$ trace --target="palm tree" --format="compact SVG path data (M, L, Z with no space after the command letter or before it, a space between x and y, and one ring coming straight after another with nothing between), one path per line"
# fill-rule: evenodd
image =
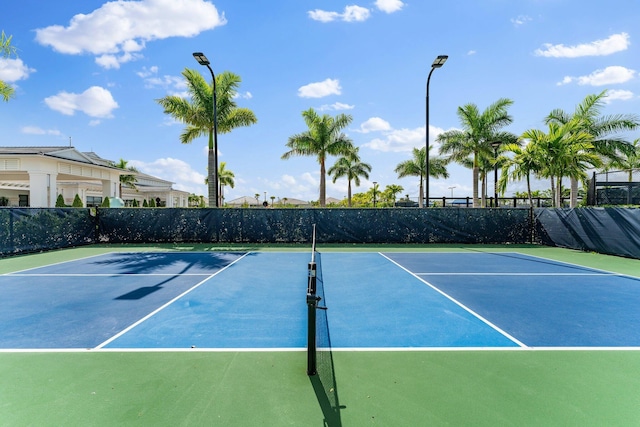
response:
M586 170L592 167L600 166L601 162L600 157L593 152L592 135L578 129L581 125L580 120L573 120L563 125L553 122L548 124L549 131L546 133L537 129L531 129L524 132L521 138L530 140L534 145L531 149L535 152L536 159L532 164L537 165L539 175L551 179L551 189L553 196L553 206L560 207L562 195L562 177L585 181L587 177Z
M186 144L190 143L195 139L204 135L208 135L208 187L209 207L215 207L218 198L217 157L214 147L214 127L220 133L228 133L237 127L253 125L257 122L255 115L251 110L237 106L235 98L241 79L239 75L226 71L215 77L216 95L216 108L217 124L213 117L213 88L198 71L186 68L182 73L186 81L190 101L179 96L169 95L156 101L164 108L164 113L187 125L180 136L181 143Z
M473 207L479 207L478 186L482 157L491 159L493 155L493 149L490 142L499 141L504 144L511 143L517 143L517 137L511 133L499 131L500 129L512 123L513 119L508 113L508 107L512 105L513 101L505 98L501 98L489 106L482 112L472 103L458 108L457 113L462 125L462 130L450 130L439 135L437 141L441 143L440 154L449 154L448 160L463 164L467 158L472 158L473 182Z
M553 110L544 121L548 123L566 124L575 119L579 121L576 131L589 133L592 137L593 151L605 159L615 160L620 159L619 154L632 154L634 149L630 142L616 133L624 131L633 130L640 126L640 119L634 115L617 115L601 116L601 111L605 105L604 100L607 96L606 90L598 94L588 95L576 108L574 114L569 114L560 109ZM571 179L571 187L570 206L574 208L577 203L577 193L578 187L576 179Z
M0 35L0 57L7 58L11 56L16 54L16 48L11 45L12 36L8 36L2 31ZM9 99L13 97L15 92L14 88L10 85L1 80L0 81L0 97L5 101L9 101Z
M372 200L373 206L374 207L376 207L378 201L380 201L380 198L378 197L380 194L379 184L374 182L372 187L371 188L366 194L370 195L370 200Z
M226 162L221 162L219 166L218 173L219 185L220 183L219 192L219 206L222 206L224 198L223 191L223 186L228 186L234 189L235 183L235 177L234 173L230 170L226 170Z
M386 186L382 196L385 200L389 202L391 206L394 206L396 201L397 195L403 191L405 190L402 186L395 184L391 184Z
M426 173L425 148L413 148L412 153L412 159L399 163L396 167L394 171L398 174L398 178L403 178L409 176L416 176L420 178L419 185L419 195L418 202L420 207L424 207L423 200L423 185L424 177ZM446 167L447 163L445 159L437 157L436 158L430 157L429 162L429 173L430 177L439 178L448 178L449 176Z
M346 127L352 122L352 115L339 114L335 117L328 115L319 116L314 109L311 108L301 113L308 128L305 132L291 136L286 144L290 150L283 154L281 158L286 160L293 156L315 156L320 166L320 192L319 203L322 208L326 205L326 160L328 155L341 156L346 156L353 151L354 147L351 139L340 131Z
M347 155L339 158L333 166L328 169L327 173L333 178L331 182L335 183L340 178L345 176L348 180L348 206L352 207L352 188L351 183L354 182L356 186L360 186L360 177L368 178L372 168L369 164L361 162L358 154L359 148L355 147L353 151Z
M502 147L504 152L511 152L514 156L501 155L498 160L502 165L500 178L498 182L498 191L503 194L505 193L508 180L519 181L525 178L527 186L527 194L530 206L533 206L533 199L531 187L531 173L539 177L539 172L542 168L539 163L540 159L535 150L536 145L531 142L523 147L518 144L507 144Z
M633 181L633 174L634 170L640 169L640 138L635 140L632 144L634 149L632 153L622 154L618 158L611 161L607 166L614 168L618 168L628 173L628 181L631 182Z
M119 192L120 197L122 197L122 186L137 190L136 184L137 180L136 174L139 172L136 168L132 166L128 166L128 160L120 159L118 163L114 164L115 167L133 172L133 174L120 175Z

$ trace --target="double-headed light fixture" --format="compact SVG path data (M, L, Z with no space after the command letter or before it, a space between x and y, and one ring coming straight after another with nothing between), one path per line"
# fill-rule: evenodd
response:
M431 76L434 70L443 66L448 59L448 55L438 55L434 61L431 67L428 77L426 87L426 146L425 159L426 163L425 174L425 195L424 206L429 208L429 177L430 173L429 166L429 87Z

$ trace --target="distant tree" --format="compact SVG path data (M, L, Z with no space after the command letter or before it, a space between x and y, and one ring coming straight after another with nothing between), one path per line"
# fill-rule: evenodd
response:
M7 36L3 30L0 35L0 57L5 58L15 55L17 51L15 47L11 45L12 36ZM15 92L14 88L5 82L0 79L0 97L6 102L14 96Z
M223 189L224 186L228 186L231 188L235 188L235 183L234 179L235 177L234 173L230 170L226 169L226 162L220 162L218 170L218 177L220 185L219 192L218 191L219 199L219 206L222 206L224 198Z
M104 197L103 201L101 205L102 208L109 208L110 206L110 201L109 197Z
M208 192L209 206L214 208L218 193L217 170L216 166L218 153L214 150L214 125L218 134L228 133L238 127L249 126L257 122L256 116L250 109L238 107L235 101L237 93L241 80L240 76L226 70L215 77L217 127L213 115L213 85L208 83L198 71L186 68L182 73L185 79L190 100L174 95L169 95L156 101L164 108L164 112L179 121L187 125L180 137L181 143L186 144L190 143L195 139L204 135L208 135Z
M55 205L57 207L66 207L65 200L64 202L64 198L61 193L57 197Z
M136 168L132 166L128 166L128 161L120 158L119 162L114 164L115 167L126 170L132 172L132 174L120 175L119 192L122 198L122 190L123 186L129 188L137 190L136 184L137 180L136 174L139 172Z
M149 207L156 207L156 202L154 198L150 198L149 203Z
M78 194L76 194L72 203L72 207L83 207L83 203L81 199Z
M315 156L320 166L320 188L319 203L321 207L326 207L326 161L328 156L346 156L354 150L352 140L341 131L349 125L353 119L351 115L339 114L335 117L326 114L321 116L311 107L302 113L303 118L308 128L305 132L290 136L286 145L290 150L283 154L281 158L286 160L294 156Z
M359 148L354 147L353 151L347 155L339 158L336 162L327 172L332 178L332 182L335 183L339 178L346 177L348 181L348 190L347 205L351 207L352 188L351 183L354 182L356 186L360 186L360 177L369 178L369 174L371 171L371 165L361 162L358 154Z
M139 207L139 203L138 203L137 199L134 198L132 203L132 207Z
M396 201L397 195L405 190L401 185L391 184L386 186L382 194L382 197L389 206L394 206Z
M149 207L149 205L147 199L143 199L143 202L142 207Z

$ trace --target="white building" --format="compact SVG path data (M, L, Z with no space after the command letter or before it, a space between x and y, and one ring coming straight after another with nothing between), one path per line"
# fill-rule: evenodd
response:
M82 152L70 147L0 147L0 199L8 200L8 206L43 207L55 207L58 195L62 195L67 205L71 205L77 194L85 206L99 206L106 197L119 197L130 205L135 198L141 207L144 200L159 200L161 206L172 207L187 207L189 193L173 189L172 182L141 173L136 173L115 167L113 162L102 158L91 152ZM120 185L120 175L136 175L135 189Z

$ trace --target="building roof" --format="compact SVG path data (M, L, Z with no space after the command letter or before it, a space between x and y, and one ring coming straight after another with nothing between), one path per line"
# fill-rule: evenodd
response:
M120 169L115 166L113 162L99 157L96 153L90 152L81 152L71 146L24 146L22 147L0 147L0 155L38 155L57 158L67 160L98 166L107 167L113 169Z

